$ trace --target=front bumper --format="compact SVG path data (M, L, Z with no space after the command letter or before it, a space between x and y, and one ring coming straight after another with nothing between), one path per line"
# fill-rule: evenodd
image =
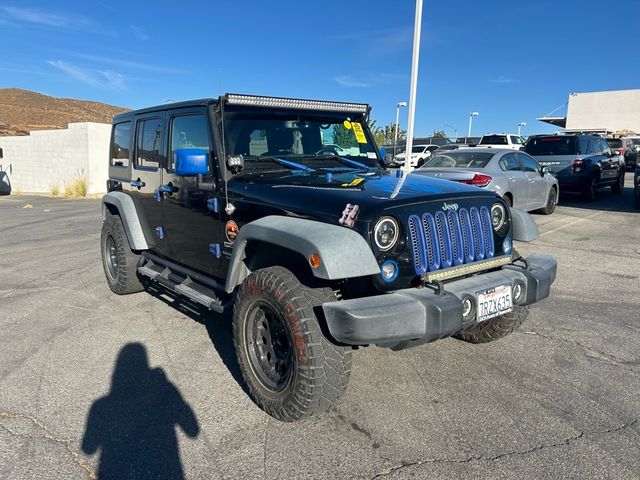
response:
M525 288L521 300L514 303L520 306L533 304L549 296L551 284L555 281L557 263L554 257L546 255L534 255L526 259L527 269L514 265L508 265L498 270L452 281L445 284L444 292L436 293L432 288L410 288L383 295L322 304L328 329L335 340L348 345L365 345L374 344L399 350L447 337L475 324L475 313L463 319L463 299L470 298L475 307L476 293L502 285L520 285Z

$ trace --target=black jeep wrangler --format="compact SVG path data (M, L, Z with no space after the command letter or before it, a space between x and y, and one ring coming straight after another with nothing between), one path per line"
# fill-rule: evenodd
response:
M341 397L348 384L353 349L374 344L398 350L451 336L470 342L488 342L509 334L527 318L528 306L548 296L556 273L556 259L539 254L523 259L513 247L513 240L529 241L537 238L537 229L529 214L510 208L494 192L448 181L387 170L367 126L370 106L362 104L227 94L223 97L172 104L125 113L114 118L107 195L103 197L102 257L108 285L117 295L141 291L153 282L218 313L233 307L233 331L237 359L248 388L257 404L276 419L293 421L327 409Z

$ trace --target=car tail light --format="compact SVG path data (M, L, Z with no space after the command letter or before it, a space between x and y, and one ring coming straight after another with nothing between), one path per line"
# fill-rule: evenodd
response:
M574 160L572 165L573 167L573 172L574 174L579 172L583 170L584 166L584 161L579 159L575 159L577 160Z
M492 181L492 177L488 176L489 175L480 174L476 173L472 179L468 180L461 180L461 184L462 183L473 185L480 187L485 187Z

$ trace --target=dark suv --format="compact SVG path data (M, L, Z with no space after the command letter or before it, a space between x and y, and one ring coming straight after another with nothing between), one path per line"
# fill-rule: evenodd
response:
M367 125L370 107L362 104L228 94L218 99L203 99L130 112L114 117L107 194L103 199L102 257L107 283L116 294L138 292L148 285L161 286L183 299L220 313L233 309L232 324L237 360L253 400L268 413L281 420L296 420L332 407L348 386L353 348L376 345L398 350L451 336L474 343L493 341L514 331L528 316L528 306L548 296L556 271L556 259L541 254L523 259L513 247L513 240L529 241L537 238L537 229L528 213L509 208L497 194L467 185L385 169Z
M595 201L599 188L610 186L615 194L621 194L624 188L625 163L621 155L612 151L605 139L596 135L540 135L530 137L525 146L524 150L538 161L540 165L546 167L558 179L561 191L581 192L586 201Z

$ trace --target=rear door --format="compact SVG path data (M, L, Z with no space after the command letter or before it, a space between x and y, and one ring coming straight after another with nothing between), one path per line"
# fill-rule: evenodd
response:
M511 193L513 200L513 206L516 208L527 209L527 198L529 194L529 185L528 178L522 170L517 158L516 153L506 153L498 162L500 167L504 172L508 182L509 193ZM500 192L504 195L505 192Z
M144 219L153 235L153 242L157 251L165 254L166 246L165 239L166 231L163 224L161 199L157 196L157 191L163 180L164 150L164 137L163 133L164 115L161 111L138 116L135 118L134 141L134 151L131 174L131 181L128 185L123 183L123 188L128 188L139 212L143 215Z
M522 152L517 152L517 158L522 170L527 178L529 188L529 192L527 200L527 210L532 210L540 208L546 204L547 192L547 182L540 170L540 165L532 158L528 155Z
M167 111L168 160L165 175L165 186L173 191L165 194L163 199L165 224L171 257L190 267L213 275L217 275L220 265L223 246L221 220L221 202L217 201L216 192L212 191L215 180L213 164L214 151L207 107L196 106L190 108L171 110ZM209 156L209 174L201 178L195 177L182 177L175 174L175 161L177 149L203 149Z

